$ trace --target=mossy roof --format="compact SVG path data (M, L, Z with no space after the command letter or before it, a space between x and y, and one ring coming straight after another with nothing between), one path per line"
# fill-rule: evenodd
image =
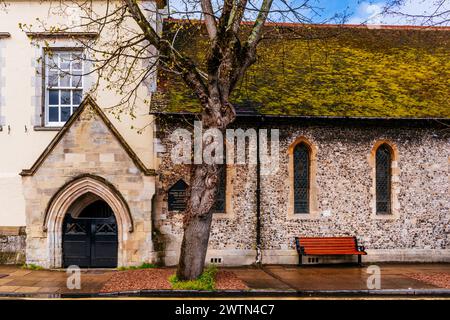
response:
M450 28L387 27L376 29L352 26L323 26L271 25L266 27L266 33L258 48L257 62L251 66L232 94L231 102L241 110L248 108L265 115L304 116L407 118L450 118ZM158 72L158 89L152 100L152 112L200 112L199 103L195 96L179 77L161 68ZM177 33L175 46L202 65L204 61L208 42L202 25L190 25L177 21L165 21L164 32Z

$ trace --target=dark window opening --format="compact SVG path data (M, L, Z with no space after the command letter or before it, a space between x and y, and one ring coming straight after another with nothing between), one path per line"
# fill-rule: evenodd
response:
M81 218L108 218L114 215L114 214L111 208L105 201L101 200L98 200L85 207L81 213L80 213L78 217Z
M387 144L383 144L377 149L376 154L376 214L391 214L391 163L392 159L391 152L391 148Z
M309 206L310 172L310 151L308 146L304 143L300 143L294 147L294 213L309 213Z
M227 169L225 164L223 164L220 169L219 172L218 181L218 185L216 195L216 199L212 209L214 213L224 213L226 210L226 178L227 180L226 173Z

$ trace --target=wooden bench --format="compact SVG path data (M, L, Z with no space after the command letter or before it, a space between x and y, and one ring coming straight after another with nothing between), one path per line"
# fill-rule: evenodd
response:
M358 255L358 264L361 265L361 256L366 254L364 246L358 246L356 237L296 237L295 240L296 246L299 256L299 265L302 265L302 256L311 256L334 255Z

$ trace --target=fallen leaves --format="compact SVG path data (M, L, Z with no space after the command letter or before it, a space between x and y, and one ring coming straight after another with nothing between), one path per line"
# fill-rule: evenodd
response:
M102 293L120 292L146 290L173 290L168 278L175 273L175 269L171 268L159 268L157 269L129 270L114 273L101 289ZM238 278L233 272L220 270L217 274L215 286L216 290L247 290L248 288L243 281Z

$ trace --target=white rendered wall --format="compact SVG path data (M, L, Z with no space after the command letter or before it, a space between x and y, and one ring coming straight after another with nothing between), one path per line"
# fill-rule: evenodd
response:
M20 173L22 169L30 168L35 161L58 131L38 131L34 129L39 115L41 101L42 87L37 71L41 68L37 60L42 54L42 48L38 48L32 44L30 38L19 27L19 23L33 24L33 32L44 31L39 29L36 17L52 25L58 21L72 21L66 17L56 16L54 8L58 6L58 1L20 1L8 0L6 10L0 10L0 33L8 32L11 36L7 38L0 38L0 125L2 129L0 133L0 226L25 226L25 207ZM149 125L140 135L137 130L151 123L151 118L148 114L149 106L140 99L135 107L137 119L133 120L125 112L121 117L120 121L110 114L110 119L147 167L153 168L152 129ZM118 100L118 96L110 91L100 91L95 98L98 104L104 109L114 105ZM72 46L67 40L58 39L54 42L50 41L50 46ZM150 85L139 92L143 98L148 98L151 89ZM105 3L101 1L94 1L94 8L102 8ZM150 0L146 5L153 6Z

